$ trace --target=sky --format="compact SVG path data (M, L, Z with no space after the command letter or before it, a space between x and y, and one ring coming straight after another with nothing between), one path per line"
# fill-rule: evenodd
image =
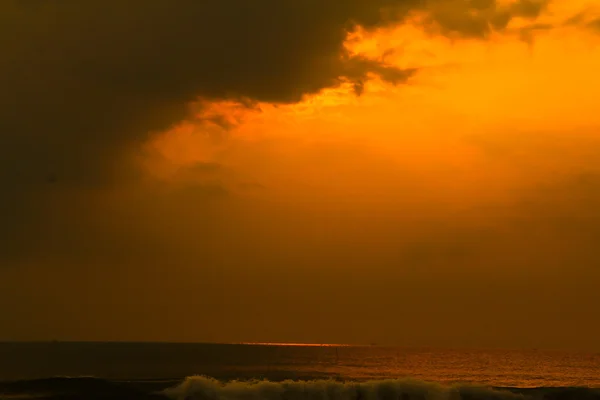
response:
M600 121L596 102L600 87L600 3L576 0L129 0L1 0L0 5L0 303L0 340L58 340L238 342L374 343L407 346L553 348L600 351L600 321L595 313L600 299Z

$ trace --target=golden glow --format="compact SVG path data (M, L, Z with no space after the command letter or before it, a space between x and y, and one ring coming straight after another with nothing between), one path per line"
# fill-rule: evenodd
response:
M341 194L358 179L365 183L356 159L339 159L340 168L352 171L352 176L336 175L334 183L323 174L322 167L303 164L304 151L328 145L332 153L337 146L355 146L389 162L398 170L409 170L420 176L422 182L447 196L460 193L458 201L469 203L503 196L524 180L530 183L538 169L554 168L557 160L535 157L533 168L525 172L518 166L498 165L481 143L545 140L557 134L584 139L594 134L590 129L600 126L595 95L600 88L596 74L600 67L600 42L596 34L568 27L539 33L532 48L515 35L498 36L488 41L454 41L441 37L430 37L411 24L398 27L374 32L356 31L347 39L351 52L404 68L420 66L422 70L410 85L391 86L375 77L367 83L364 96L356 97L350 85L325 90L298 104L278 106L261 104L249 109L230 103L212 103L200 115L202 121L217 114L228 123L226 127L211 123L188 121L157 139L151 146L163 157L162 167L154 166L155 170L170 171L199 162L217 161L242 169L281 195L298 196L285 182L296 182ZM577 155L560 160L561 165L579 163ZM388 196L395 197L394 189L379 187ZM252 158L258 152L264 153L261 159Z
M292 343L270 342L242 342L241 344L245 345L268 346L280 346L303 347L349 347L353 345L341 344L317 343Z

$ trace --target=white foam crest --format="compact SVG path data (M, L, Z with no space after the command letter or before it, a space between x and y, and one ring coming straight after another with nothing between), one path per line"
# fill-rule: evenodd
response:
M330 380L322 380L300 381L287 380L282 382L275 382L266 380L222 382L208 377L200 376L187 377L180 385L165 390L163 393L173 400L457 400L461 399L476 400L512 400L523 399L525 396L490 388L464 385L458 386L443 386L438 384L407 379L397 380L392 379L361 382L342 382Z

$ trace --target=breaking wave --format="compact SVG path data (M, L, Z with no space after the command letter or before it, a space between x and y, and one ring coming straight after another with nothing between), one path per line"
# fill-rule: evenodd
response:
M212 378L201 376L187 378L177 386L166 389L162 392L172 400L334 400L500 400L535 399L569 400L573 399L600 400L600 390L588 388L493 388L470 385L460 385L446 386L439 384L407 379L399 380L395 379L360 382L343 382L328 380L297 381L289 380L278 382L264 380L223 382Z
M102 400L296 400L519 400L600 400L600 389L579 387L515 388L494 388L463 384L450 386L427 382L407 379L395 379L360 382L347 382L331 380L287 380L278 382L266 380L238 381L220 381L206 376L191 376L182 381L164 380L113 380L91 377L58 377L42 379L0 382L0 399L77 400L81 399Z

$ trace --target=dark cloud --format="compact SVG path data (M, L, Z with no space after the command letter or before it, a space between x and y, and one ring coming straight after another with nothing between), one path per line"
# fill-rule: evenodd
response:
M63 0L12 0L0 4L0 44L3 50L0 67L0 179L2 183L0 249L2 254L19 253L28 241L39 235L53 206L60 206L48 199L55 193L67 190L94 190L139 177L131 155L154 132L166 129L190 115L189 103L198 98L294 103L305 95L339 83L341 78L353 81L358 94L369 71L391 82L403 84L416 70L400 70L359 58L350 58L342 52L346 31L356 24L369 28L397 21L410 10L426 7L421 0L312 0L296 1L262 0L250 2L239 0L200 1L184 0L85 1ZM461 3L452 9L460 14L458 20L448 19L444 13L435 12L432 17L448 31L459 31L466 36L485 36L483 23L499 16L494 1ZM511 16L532 17L539 12L542 3L523 0L502 13L503 27ZM494 11L473 21L466 17L471 9ZM209 121L226 128L232 123L214 115Z
M523 27L519 29L519 34L521 39L532 46L535 35L536 34L542 31L547 31L555 27L551 24L533 23L533 24Z
M435 2L430 16L426 21L435 26L445 35L472 38L486 38L494 31L502 31L506 29L512 18L519 17L533 20L539 16L549 2L545 0L520 0L507 6L502 6L493 0L452 0Z
M578 12L565 20L563 23L566 26L576 26L583 27L590 30L600 32L600 20L592 8L588 7L588 8Z
M593 20L588 23L588 26L594 30L600 33L600 18L598 18Z

